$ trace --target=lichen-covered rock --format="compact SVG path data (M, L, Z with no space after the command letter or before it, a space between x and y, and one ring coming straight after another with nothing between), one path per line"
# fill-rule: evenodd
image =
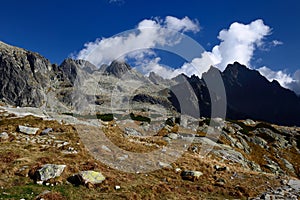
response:
M78 175L82 181L83 184L91 183L92 184L98 184L104 181L105 179L105 177L101 174L103 173L99 172L88 170L90 171L82 171L78 173Z
M52 178L55 178L61 176L66 166L67 165L61 165L49 164L45 164L43 167L36 171L37 180L46 181Z

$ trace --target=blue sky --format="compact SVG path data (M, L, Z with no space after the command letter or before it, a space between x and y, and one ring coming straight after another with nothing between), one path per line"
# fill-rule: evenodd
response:
M237 1L233 0L215 1L187 0L182 1L174 0L118 0L60 1L56 0L48 1L38 1L34 0L22 1L13 0L1 2L0 14L1 20L0 39L4 42L40 53L54 63L61 63L63 59L83 49L85 43L94 41L98 38L109 37L126 30L134 28L143 20L155 17L163 19L167 16L173 16L180 19L186 16L192 20L197 20L200 25L200 31L196 33L186 33L201 44L207 51L211 51L214 46L221 43L217 37L222 29L228 29L232 23L237 22L244 24L249 24L258 19L262 19L265 25L270 27L270 33L263 39L264 45L256 49L251 59L251 64L254 69L265 66L276 72L279 70L292 76L294 72L300 68L300 64L298 60L300 53L299 45L300 27L299 21L300 17L300 2L296 0L278 1L261 1L257 0L247 1ZM284 43L275 47L271 45L274 40Z

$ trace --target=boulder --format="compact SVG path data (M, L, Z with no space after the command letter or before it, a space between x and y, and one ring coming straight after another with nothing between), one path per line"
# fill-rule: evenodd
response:
M5 140L9 139L9 137L8 133L4 132L0 133L0 140Z
M164 168L172 168L172 166L168 163L166 163L159 161L158 164L159 167Z
M41 135L47 135L51 132L53 132L53 129L51 128L48 128L44 129L41 133Z
M66 166L67 165L65 165L48 164L44 165L40 169L36 171L37 179L38 180L42 181L46 181L52 178L55 178L61 176L61 175L64 170Z
M142 134L134 129L133 128L125 127L125 131L124 129L126 135L131 136L142 136Z
M289 179L288 185L295 190L299 192L300 192L300 180L292 179L290 181Z
M178 138L178 134L174 133L170 133L166 136L168 137L173 140L179 139Z
M96 184L102 183L105 179L105 178L102 174L101 172L91 171L83 171L79 172L77 176L78 176L81 181L82 184L89 184L87 183Z
M295 170L292 164L287 160L283 158L282 159L282 160L284 164L287 169L293 172L295 172Z
M203 173L199 171L185 170L181 172L181 175L182 179L187 180L189 180L194 181L199 179L201 175L202 177Z
M246 120L242 122L246 125L251 125L249 126L253 125L256 125L256 122L250 119L246 119Z
M250 140L252 140L250 141L257 145L261 146L263 148L267 148L267 146L268 142L265 140L257 136L252 137Z
M29 135L35 135L39 129L40 128L34 128L20 125L18 126L18 130L22 133Z

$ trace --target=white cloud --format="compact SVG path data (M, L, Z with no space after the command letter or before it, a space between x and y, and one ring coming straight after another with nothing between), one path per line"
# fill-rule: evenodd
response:
M249 67L254 52L256 48L262 45L264 37L270 34L270 28L264 24L262 20L258 19L259 20L254 21L249 24L244 24L235 22L230 25L229 29L225 29L221 30L218 37L221 41L220 44L213 47L211 52L206 52L202 53L200 57L193 59L191 63L186 63L180 68L175 70L171 75L175 76L181 73L183 73L189 76L194 74L201 77L204 72L208 71L211 65L216 65L222 72L226 67L227 65L236 61Z
M224 70L228 64L232 63L236 61L247 66L250 66L250 62L254 52L256 48L262 45L264 37L270 34L270 27L265 25L261 19L259 19L254 21L249 24L244 24L236 22L230 25L228 30L225 29L220 32L218 37L221 41L221 43L212 48L212 53L215 57L219 58L219 62L217 65L219 69Z
M257 70L270 81L277 80L280 84L283 87L289 89L293 91L297 94L300 95L300 70L298 70L292 75L285 72L281 70L277 71L274 71L269 68L264 66L258 69Z
M265 66L258 69L257 69L260 73L260 74L264 76L270 81L277 80L280 84L282 86L286 88L289 88L289 84L291 84L294 80L291 75L288 74L283 71L279 70L280 71L274 71L269 68Z
M108 64L113 60L128 57L135 57L135 59L144 59L145 55L151 54L151 48L154 48L159 45L162 46L167 45L171 46L179 42L180 38L176 37L176 31L184 32L191 31L195 32L195 31L199 30L199 26L198 22L190 20L187 16L182 19L178 19L174 17L168 16L164 20L158 19L146 19L140 22L135 30L133 30L119 34L119 35L108 38L97 39L95 42L91 42L84 44L85 48L79 52L76 58L81 59L87 60L96 65L96 66L100 66L105 63ZM178 26L174 25L175 20L178 24ZM171 26L173 30L168 29Z
M298 70L294 73L293 77L294 81L287 86L292 90L295 91L296 94L300 95L300 70Z
M278 40L274 40L271 42L272 46L276 47L277 46L283 45L283 42Z
M211 66L218 62L218 58L214 57L216 56L209 52L203 52L199 58L195 58L189 63L185 63L181 68L174 70L173 74L171 75L175 76L182 73L187 74L185 75L190 76L194 74L201 78L203 73L208 71Z
M176 31L186 31L199 32L200 30L199 22L197 21L192 21L187 17L185 17L181 19L179 19L175 17L171 16L167 16L165 20L166 28L175 30Z

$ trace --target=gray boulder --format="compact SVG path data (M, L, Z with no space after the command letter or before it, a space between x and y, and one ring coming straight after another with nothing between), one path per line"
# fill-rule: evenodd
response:
M36 176L37 174L37 179L41 181L46 181L52 178L55 178L61 176L66 166L67 165L59 165L51 164L47 164L41 167L38 171L37 169Z
M20 125L18 126L18 130L22 133L29 135L35 135L39 129L40 128L34 128Z
M4 132L0 133L0 140L5 140L9 139L9 137L8 133Z
M202 177L203 173L199 171L187 170L185 170L181 172L181 175L182 179L187 180L189 180L194 181L199 179L201 175Z

